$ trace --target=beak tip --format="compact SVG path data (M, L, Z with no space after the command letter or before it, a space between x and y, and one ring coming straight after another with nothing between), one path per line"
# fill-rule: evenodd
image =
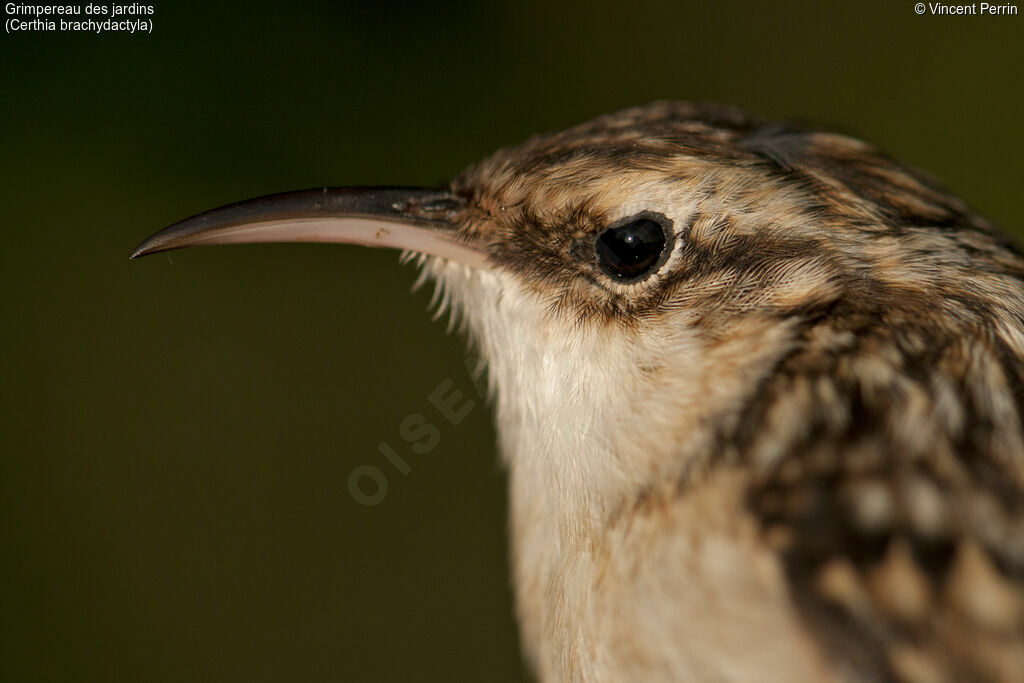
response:
M139 257L144 256L151 253L148 244L149 240L147 239L134 248L129 255L129 259L133 260Z
M173 241L166 234L168 229L164 229L147 237L132 250L129 256L130 260L149 255L168 249L168 244ZM171 226L172 229L177 226Z

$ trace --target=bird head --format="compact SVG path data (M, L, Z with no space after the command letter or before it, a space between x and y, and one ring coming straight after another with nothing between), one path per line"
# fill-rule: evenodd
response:
M998 236L979 218L923 176L893 162L864 143L842 135L768 123L736 108L678 103L657 103L604 117L500 151L464 172L446 188L330 188L259 198L204 213L167 228L141 243L132 256L193 245L285 241L340 242L399 248L418 256L423 275L438 283L441 304L462 319L489 366L504 454L535 482L544 481L579 500L609 503L653 481L672 481L736 445L747 407L775 366L817 333L822 350L852 344L851 326L815 326L838 315L853 325L945 314L945 324L970 324L972 304L946 296L953 273L975 282L975 292L995 291L978 272L978 257L1006 260Z
M848 136L767 122L739 110L709 105L658 103L605 117L498 152L439 190L400 188L321 189L251 200L192 217L145 240L133 256L198 244L288 241L346 242L399 248L418 256L423 278L436 281L440 304L462 320L488 365L502 451L509 466L517 598L526 649L542 672L562 671L567 679L606 663L612 648L587 649L590 642L626 643L626 663L640 641L653 662L674 662L675 679L705 656L698 631L740 633L738 651L754 640L789 661L765 630L735 631L753 613L779 624L771 600L751 609L745 580L730 581L737 566L758 566L763 598L781 585L772 572L782 565L812 618L840 605L851 623L870 648L846 648L852 669L878 670L882 652L909 652L881 614L954 614L941 600L891 601L887 595L925 595L949 576L952 586L933 595L1014 595L995 567L1021 567L1020 492L1024 482L1019 404L1024 393L1024 260L997 230L927 178ZM939 663L966 641L959 630L935 631L921 618L908 643L925 643ZM965 659L1014 681L1020 668L1017 660L982 648ZM1019 598L998 598L1007 611L974 610L977 623L1019 625ZM754 521L767 533L745 560L722 550L751 537ZM774 570L760 563L768 546L782 554ZM700 595L736 598L731 607L699 601ZM690 578L704 576L706 590L691 591ZM857 572L862 572L876 602L870 604Z

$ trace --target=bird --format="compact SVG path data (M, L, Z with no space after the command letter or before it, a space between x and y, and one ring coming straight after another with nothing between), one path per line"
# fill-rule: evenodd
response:
M293 241L340 242L401 249L416 263L485 361L501 460L508 471L512 576L524 657L540 681L1021 682L1024 674L1024 258L1006 234L935 180L852 136L803 123L772 121L736 107L712 103L656 102L608 115L498 151L440 187L323 188L262 197L198 214L145 239L132 257L193 245Z

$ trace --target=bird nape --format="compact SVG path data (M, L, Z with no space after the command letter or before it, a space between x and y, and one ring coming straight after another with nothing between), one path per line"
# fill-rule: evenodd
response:
M999 230L929 178L844 135L767 122L736 108L702 104L657 103L611 115L495 153L442 189L374 188L323 189L251 200L196 216L146 239L132 256L199 244L284 241L350 242L411 250L487 361L502 457L509 471L516 605L527 657L542 680L845 681L1023 681L1024 660L1024 259Z

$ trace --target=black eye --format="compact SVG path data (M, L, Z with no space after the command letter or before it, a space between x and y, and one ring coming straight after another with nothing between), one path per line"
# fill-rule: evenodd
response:
M666 251L668 237L665 226L669 221L662 216L654 214L644 214L626 219L600 233L596 238L595 247L598 263L603 271L618 280L636 280L654 271L661 263L661 257Z

